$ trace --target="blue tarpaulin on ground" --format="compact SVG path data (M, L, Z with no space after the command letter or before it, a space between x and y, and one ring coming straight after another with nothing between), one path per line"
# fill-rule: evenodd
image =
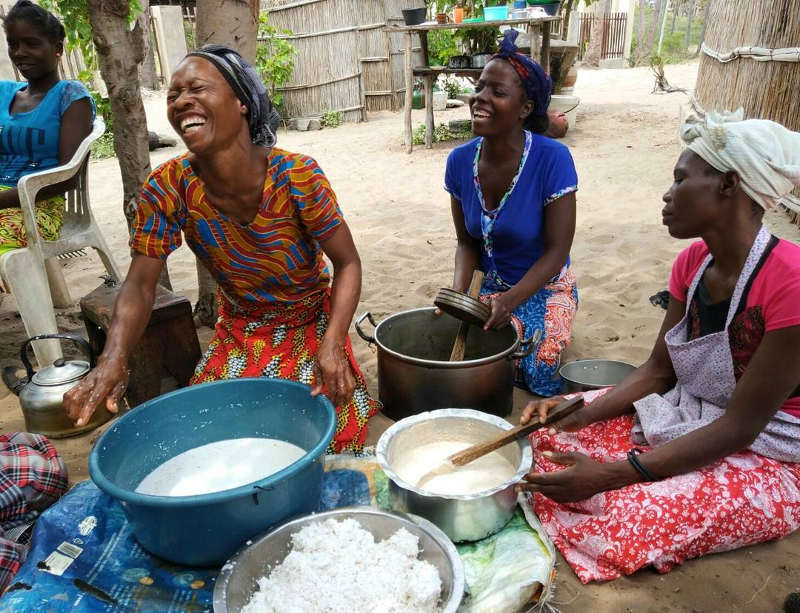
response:
M138 545L119 504L89 481L78 484L40 517L35 528L28 557L0 602L0 613L90 613L129 612L146 613L211 612L214 582L219 570L179 567L149 554ZM365 474L352 470L334 470L324 474L321 510L352 505L369 505L371 500L370 488Z

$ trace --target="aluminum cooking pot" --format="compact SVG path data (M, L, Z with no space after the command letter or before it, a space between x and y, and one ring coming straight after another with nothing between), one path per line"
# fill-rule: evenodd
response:
M376 457L382 469L389 479L389 497L393 509L422 516L436 524L455 542L480 540L502 529L511 518L517 505L517 495L514 490L515 486L532 467L532 450L527 440L517 441L503 447L495 452L504 456L518 470L509 479L488 490L472 494L456 495L443 495L433 494L405 481L394 470L403 458L415 453L424 444L446 440L462 441L474 444L483 442L513 427L510 423L498 417L470 409L442 409L409 417L394 424L383 433L376 446Z
M485 331L481 327L471 326L467 338L464 360L450 362L449 358L460 322L448 314L436 315L433 306L395 313L377 324L369 311L355 321L356 332L366 341L377 345L379 394L386 415L395 420L433 409L453 407L465 407L477 409L496 415L505 416L511 412L513 401L514 361L528 356L535 350L542 333L538 330L528 339L522 340L514 327L510 325L500 329ZM375 327L374 335L368 335L362 328L366 319Z

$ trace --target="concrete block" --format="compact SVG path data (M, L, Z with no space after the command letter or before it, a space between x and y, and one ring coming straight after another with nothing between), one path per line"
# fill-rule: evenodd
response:
M292 118L289 123L289 129L293 129L299 131L304 131L322 130L322 125L319 118Z
M182 10L180 6L151 6L151 13L158 47L160 64L164 81L169 84L172 73L188 51L184 34Z
M434 91L432 96L433 100L433 110L438 111L445 110L447 106L447 93L443 91Z
M625 68L625 62L623 58L608 58L599 61L599 69L620 69Z

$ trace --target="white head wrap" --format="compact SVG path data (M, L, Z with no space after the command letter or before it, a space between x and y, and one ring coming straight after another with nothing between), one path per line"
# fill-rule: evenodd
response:
M720 172L736 171L740 177L742 189L757 203L765 209L769 209L782 200L794 209L800 206L800 200L790 195L791 190L800 184L800 134L789 130L780 124L767 120L743 120L743 110L732 113L709 112L702 120L694 116L687 119L681 129L681 137L689 148Z

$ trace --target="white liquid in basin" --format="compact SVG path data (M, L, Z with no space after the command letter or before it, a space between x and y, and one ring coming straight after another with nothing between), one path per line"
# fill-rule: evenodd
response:
M231 489L260 480L285 468L305 455L306 451L295 445L284 441L267 438L240 438L223 440L190 449L166 461L146 476L135 490L138 493L163 496L184 496L204 494Z
M405 481L429 493L444 495L468 495L495 488L510 479L517 472L517 467L497 451L488 454L460 467L453 466L445 460L450 456L475 444L464 441L438 441L419 446L405 452L393 462L393 467L397 475Z

